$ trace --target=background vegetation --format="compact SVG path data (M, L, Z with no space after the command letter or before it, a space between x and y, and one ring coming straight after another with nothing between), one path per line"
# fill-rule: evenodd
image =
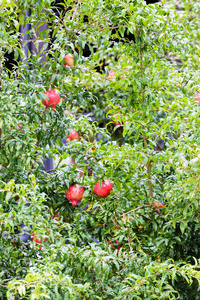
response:
M175 1L165 1L147 6L145 1L116 0L64 1L63 9L55 8L49 0L2 0L0 4L0 211L0 299L142 299L199 299L199 257L200 236L199 229L200 177L200 105L194 98L200 91L199 57L200 53L200 2L191 0ZM73 207L64 195L71 184L78 184L85 188L81 205ZM93 191L94 184L107 179L113 183L113 189L107 198L98 198ZM62 99L55 111L44 106L45 92L51 89L58 90ZM22 42L19 28L30 23L29 38L35 45L37 52L28 52L28 60L25 53L26 42ZM70 129L77 130L81 138L62 144ZM6 67L6 55L14 51L15 64L10 72ZM65 67L63 59L68 52L74 55L74 67ZM50 157L54 157L54 170L45 170L43 162ZM39 244L30 238L33 233L42 240ZM48 28L42 31L38 30L43 23L48 23ZM73 157L75 164L67 165L68 157ZM154 206L156 200L165 207L159 208ZM41 62L41 54L46 55L46 62ZM31 15L26 15L31 8Z

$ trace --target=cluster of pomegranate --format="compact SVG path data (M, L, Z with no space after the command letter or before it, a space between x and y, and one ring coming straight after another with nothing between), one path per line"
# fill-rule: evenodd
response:
M84 187L80 187L79 185L71 185L66 193L66 197L72 204L72 206L75 206L82 201L84 191ZM105 182L97 182L94 187L93 190L96 195L101 198L105 198L110 195L110 193L113 188L113 184L108 180L103 181ZM60 96L58 90L50 90L45 92L46 98L42 103L46 108L50 107L54 112L57 104L61 101ZM63 66L74 67L74 57L70 54L66 54L63 59L65 62ZM80 140L80 136L76 130L71 130L66 135L68 142L76 139ZM115 115L115 121L113 121L114 126L118 126L123 124L122 118ZM116 76L115 71L109 70L109 76L105 79L111 80L115 80ZM41 244L41 238L38 238L34 232L31 237L32 241L35 241L36 244ZM158 209L165 207L161 202L155 201L152 205ZM198 105L200 101L200 94L197 94L195 100ZM58 220L59 218L59 212L52 217ZM108 241L108 243L114 250L115 248L112 242ZM17 129L22 132L23 132L22 126L20 124ZM120 247L121 246L117 246L117 255L119 251ZM121 78L122 79L126 78L124 74ZM116 240L116 243L119 244L119 240ZM47 237L44 241L48 241ZM38 248L41 250L43 247ZM114 235L111 236L114 238Z
M56 109L56 105L60 102L60 96L58 91L56 90L50 90L45 93L47 95L47 99L42 102L47 108L49 107L54 111ZM70 141L77 139L80 139L78 132L75 130L70 130L70 132L65 136L67 136L67 140ZM21 130L19 131L24 131L22 130ZM18 129L20 129L19 127Z
M79 186L79 185L76 186L72 185L71 184L67 192L66 193L66 197L72 204L74 206L81 202L83 196L84 188ZM108 180L104 180L106 181L101 183L103 184L100 184L100 182L96 183L96 184L94 187L94 192L98 197L105 198L109 195L113 187L112 183Z

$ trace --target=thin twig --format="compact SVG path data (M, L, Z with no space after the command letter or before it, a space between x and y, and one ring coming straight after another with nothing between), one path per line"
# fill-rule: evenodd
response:
M129 261L119 272L117 275L116 277L115 275L115 277L112 283L111 284L111 288L116 279L120 274L129 264Z
M128 212L124 213L124 215L131 213L143 208L147 207L151 207L151 205L143 205L141 206L136 208Z
M49 169L51 170L46 171L46 173L49 173L55 170L53 169Z
M160 181L157 177L156 179L161 187L163 186L163 183L161 182Z
M112 79L108 79L108 78L104 76L91 71L81 67L70 67L72 70L72 68L75 69L79 69L87 72L98 77L102 77L100 78L110 80Z
M105 16L96 20L93 20L91 25L91 23L88 23L88 25L93 26L93 24L99 21L109 17L110 15L109 14Z
M128 9L127 7L126 9L125 3L119 0L119 1L123 6L126 10L131 17L131 13Z
M8 51L7 49L0 57L1 60L1 57L5 55Z
M79 4L78 2L77 6L76 4L74 10L72 17L72 23L74 20L75 16L77 12L77 8Z

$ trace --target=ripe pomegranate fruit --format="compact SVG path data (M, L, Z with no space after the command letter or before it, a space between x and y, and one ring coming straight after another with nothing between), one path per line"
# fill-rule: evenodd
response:
M71 130L69 134L65 135L67 136L67 140L72 141L70 140L79 139L79 136L77 131L75 130Z
M113 186L111 182L107 180L106 179L104 183L103 181L101 185L100 186L100 182L96 183L96 185L94 187L94 193L99 197L105 198L106 197L109 195L111 190L112 190Z
M66 54L68 55L65 55L63 59L66 63L64 63L64 66L74 67L74 59L72 55L70 54Z
M44 106L45 105L47 107L49 107L51 104L51 109L54 110L56 109L56 105L60 102L60 96L57 90L50 90L44 93L47 95L47 99L42 102Z
M77 185L78 186L71 185L66 193L66 198L70 201L71 201L73 206L76 206L77 204L77 203L81 202L81 201L83 197L84 188Z
M159 209L164 207L164 206L161 202L155 201L152 205Z

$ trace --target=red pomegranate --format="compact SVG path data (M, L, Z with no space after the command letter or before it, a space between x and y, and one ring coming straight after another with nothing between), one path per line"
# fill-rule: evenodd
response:
M161 202L155 201L152 205L159 209L164 207L164 206Z
M70 54L66 54L68 55L65 55L63 59L66 63L64 63L64 66L74 67L74 59L72 55Z
M47 95L47 99L42 102L44 106L45 105L47 107L49 107L51 104L51 109L54 110L55 110L56 106L60 101L60 96L57 90L50 90L44 93Z
M75 130L71 130L69 134L65 135L67 136L67 140L72 141L70 140L79 139L79 136L77 131Z
M107 180L104 181L106 182L102 182L101 186L99 181L94 187L94 193L98 196L103 198L107 197L110 193L111 189L112 191L113 186L111 182Z
M77 185L78 186L71 185L66 193L66 198L70 201L71 201L73 206L76 206L78 202L79 203L82 200L83 196L84 188Z

